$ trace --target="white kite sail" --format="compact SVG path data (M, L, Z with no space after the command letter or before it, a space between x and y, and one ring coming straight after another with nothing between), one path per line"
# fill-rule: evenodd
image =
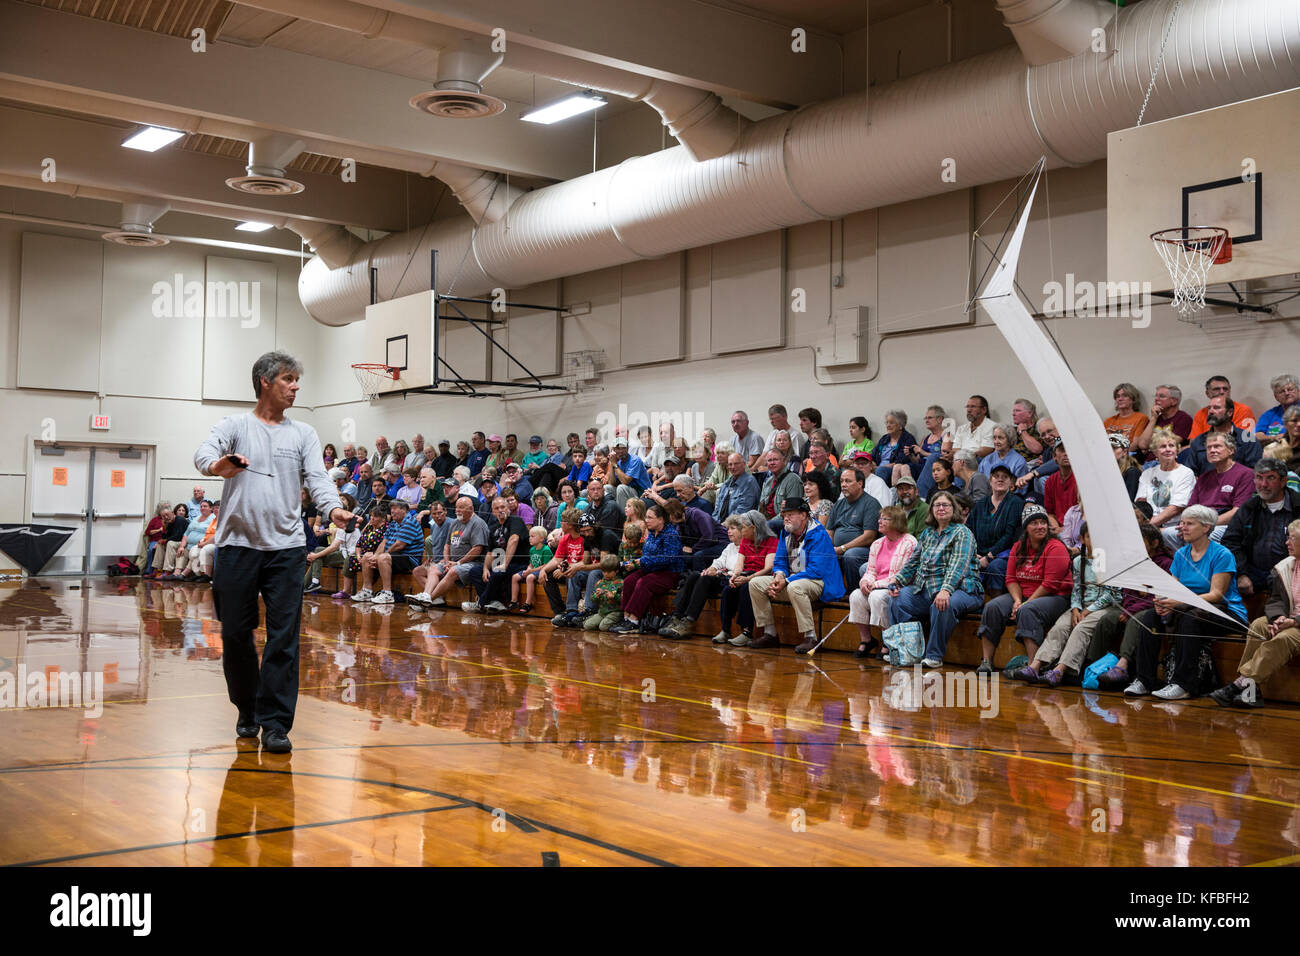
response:
M1020 252L1041 170L1035 173L1021 216L994 273L978 298L1004 336L1041 395L1069 453L1096 560L1095 568L1099 582L1141 591L1205 609L1233 621L1231 617L1204 600L1150 560L1104 425L1082 388L1015 291L1014 282Z

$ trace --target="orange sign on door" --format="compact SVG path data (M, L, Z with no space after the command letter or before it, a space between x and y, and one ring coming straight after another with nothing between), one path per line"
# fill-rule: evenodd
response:
M110 486L113 488L125 488L125 478L126 474L124 470L112 470L110 476Z
M56 486L66 486L68 483L68 469L65 467L55 467L52 469L53 475L52 480L52 484Z

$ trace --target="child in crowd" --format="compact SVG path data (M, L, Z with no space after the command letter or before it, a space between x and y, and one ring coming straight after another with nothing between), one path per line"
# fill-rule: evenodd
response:
M511 581L511 604L506 612L511 613L527 614L533 609L537 579L544 573L543 568L554 556L553 550L547 546L547 533L544 527L536 526L529 529L529 569L513 574ZM525 598L522 604L519 600L520 584L525 584Z
M644 498L630 498L625 506L625 527L634 526L640 527L643 537L645 532L645 518L647 506Z
M350 599L357 575L361 569L360 556L377 551L384 540L384 535L388 519L387 509L377 508L370 511L369 522L361 532L353 548L348 554L341 589L331 596L336 599Z
M639 567L645 528L643 524L636 524L629 521L625 526L618 557L621 574L625 576Z
M565 511L561 518L561 528L562 534L555 546L553 558L540 568L538 576L544 583L547 575L554 576L557 581L563 580L569 588L575 585L566 573L572 565L579 565L583 563L586 552L586 542L579 528L579 518L581 513L574 507ZM557 623L567 616L564 612L553 618L553 623Z
M584 621L583 627L587 630L609 631L611 627L622 619L621 605L623 580L619 574L620 562L619 557L612 554L604 554L600 561L601 580L596 584L592 597L593 606L588 609L592 612Z

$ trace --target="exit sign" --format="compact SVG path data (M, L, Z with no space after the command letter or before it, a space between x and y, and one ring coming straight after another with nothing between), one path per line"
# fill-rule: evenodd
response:
M111 416L107 415L91 415L90 428L93 430L109 430L111 423Z

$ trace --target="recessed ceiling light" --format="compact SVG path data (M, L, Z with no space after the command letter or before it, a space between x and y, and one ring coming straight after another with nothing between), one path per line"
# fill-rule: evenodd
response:
M124 147L139 150L153 152L175 141L183 136L183 132L155 127L147 127L122 142Z
M582 113L596 109L606 104L605 97L589 91L571 95L525 114L520 117L524 121L543 124L552 124Z
M258 233L266 231L272 228L271 224L252 222L244 222L237 226L235 230Z

